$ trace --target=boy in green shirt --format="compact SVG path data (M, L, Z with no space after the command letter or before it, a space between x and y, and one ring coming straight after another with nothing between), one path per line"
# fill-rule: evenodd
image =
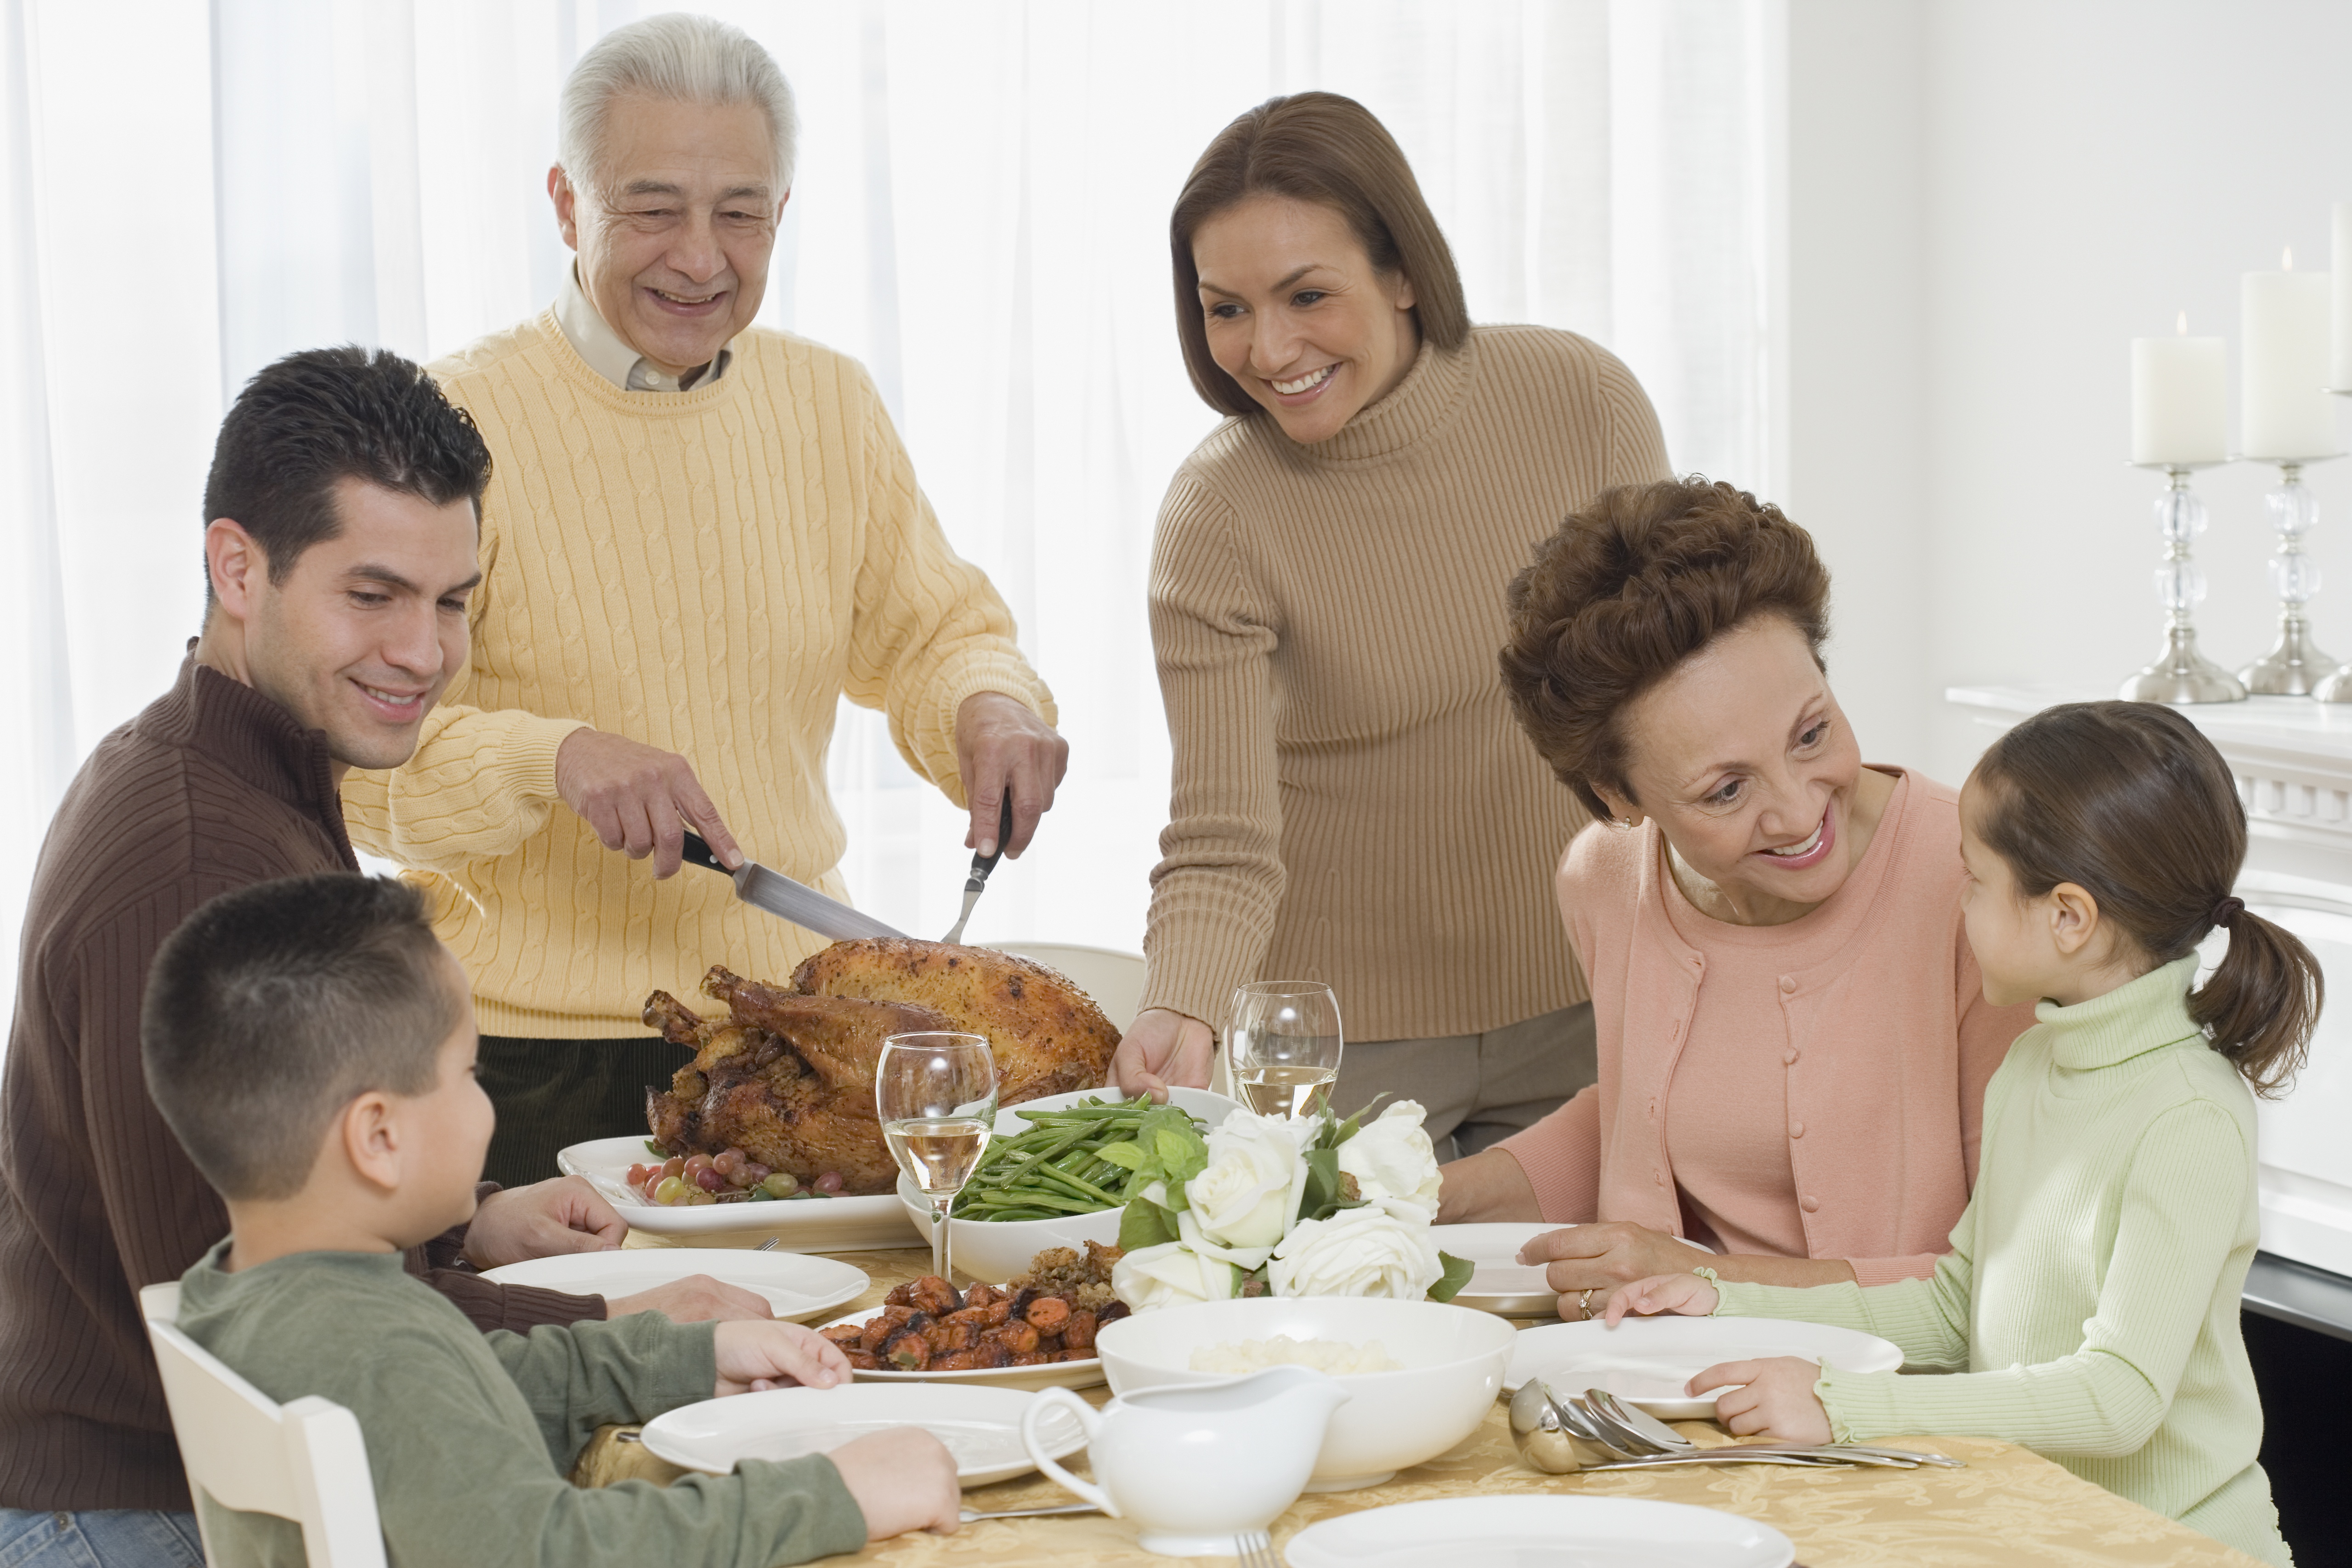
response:
M643 1419L704 1398L793 1384L829 1388L849 1379L841 1353L806 1328L771 1321L677 1325L656 1313L486 1335L401 1267L403 1250L467 1219L495 1115L474 1077L476 1030L464 973L433 936L421 897L401 883L334 874L266 883L211 901L172 934L154 961L142 1021L143 1063L155 1101L198 1169L226 1197L233 1233L184 1276L179 1327L276 1401L317 1395L352 1409L363 1432L388 1554L400 1563L768 1567L845 1551L912 1529L955 1530L961 1499L952 1458L929 1433L902 1427L782 1464L747 1459L732 1475L581 1490L564 1478L577 1450L598 1424ZM294 1521L225 1509L200 1493L196 1500L215 1565L300 1564L306 1560Z

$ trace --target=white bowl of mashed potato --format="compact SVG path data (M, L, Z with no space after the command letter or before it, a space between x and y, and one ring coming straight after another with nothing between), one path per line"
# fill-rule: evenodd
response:
M1328 1368L1350 1398L1332 1415L1307 1490L1337 1491L1380 1484L1402 1469L1436 1458L1473 1435L1497 1396L1517 1332L1513 1323L1491 1314L1441 1303L1339 1297L1257 1298L1158 1309L1105 1325L1095 1343L1114 1394L1160 1385L1213 1383L1244 1374L1217 1368L1295 1364ZM1339 1371L1340 1367L1385 1364L1395 1371Z

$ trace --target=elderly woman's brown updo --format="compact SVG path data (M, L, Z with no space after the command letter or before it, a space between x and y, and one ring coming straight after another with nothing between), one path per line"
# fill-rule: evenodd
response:
M1511 636L1499 655L1504 680L1515 713L1548 765L1598 818L1611 814L1595 785L1632 801L1620 716L1624 706L1717 637L1764 613L1783 616L1808 640L1817 664L1828 631L1829 580L1808 535L1777 508L1730 485L1694 478L1615 487L1603 493L1537 548L1534 562L1513 580L1507 593Z

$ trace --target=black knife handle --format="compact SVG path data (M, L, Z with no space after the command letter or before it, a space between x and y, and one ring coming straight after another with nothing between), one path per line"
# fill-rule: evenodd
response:
M1009 787L1001 797L999 829L995 853L984 856L975 853L971 873L973 879L984 881L1003 856L1009 841L1013 821L1013 807Z
M682 859L685 862L701 866L731 877L732 873L721 863L708 842L697 833L688 831L683 833Z

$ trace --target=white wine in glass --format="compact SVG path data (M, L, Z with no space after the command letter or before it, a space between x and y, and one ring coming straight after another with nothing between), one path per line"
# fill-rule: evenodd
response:
M996 1073L990 1047L982 1036L946 1032L921 1032L888 1037L877 1063L876 1082L877 1110L885 1139L897 1162L931 1205L933 1220L933 1273L952 1284L949 1207L980 1161L992 1133L998 1101Z
M1324 1111L1342 1058L1342 1032L1338 1005L1329 987L1315 982L1263 981L1242 985L1234 993L1225 1039L1229 1067L1244 1100L1255 1113L1298 1118Z

